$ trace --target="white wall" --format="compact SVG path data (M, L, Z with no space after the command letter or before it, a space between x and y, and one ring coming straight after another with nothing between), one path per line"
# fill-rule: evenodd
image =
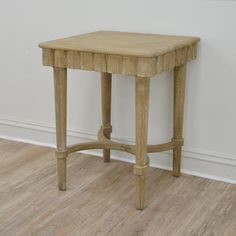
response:
M198 59L188 64L188 78L186 95L185 126L184 130L185 142L183 164L184 172L223 180L236 183L236 122L236 66L235 62L236 54L236 3L232 1L163 1L149 0L145 1L129 0L121 0L117 1L105 0L94 1L90 0L83 1L79 0L62 1L50 0L33 1L25 0L18 1L8 0L0 0L0 9L0 133L1 137L24 139L33 142L43 142L50 145L54 144L54 114L52 68L41 66L41 51L37 46L39 42L57 38L99 30L109 30L188 35L198 36L202 39L199 48ZM76 142L80 139L94 138L101 122L100 101L100 73L77 71L69 71L69 93L68 116L69 142ZM171 138L172 120L171 116L172 104L172 72L166 72L152 79L151 84L149 138L150 143L157 143L167 141ZM112 109L113 136L124 141L134 142L134 80L130 77L114 75ZM152 165L170 169L171 163L171 156L169 152L165 153L152 155ZM116 158L122 158L128 155L124 153L113 152Z

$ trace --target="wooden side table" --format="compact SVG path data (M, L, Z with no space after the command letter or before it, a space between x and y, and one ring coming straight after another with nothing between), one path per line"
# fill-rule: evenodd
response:
M136 176L136 209L144 209L144 191L145 173L148 167L149 161L147 153L158 152L168 150L173 150L173 176L180 176L181 151L183 143L182 131L183 125L184 96L186 71L186 63L191 60L196 58L197 44L200 38L190 37L159 35L104 31L100 31L42 43L39 45L43 50L43 65L52 66L54 70L56 121L56 125L57 147L56 151L58 171L58 185L60 190L66 190L66 161L68 154L81 150L92 149L103 149L103 157L106 162L110 162L110 149L125 151L136 155L136 163L134 166L134 173ZM98 132L98 141L77 144L67 146L66 139L67 74L67 68L74 69L78 69L101 72L102 108L102 124L101 128ZM174 69L174 115L173 137L171 141L163 144L151 145L147 143L149 93L150 77L170 69ZM110 140L112 129L110 122L111 118L111 95L112 73L135 76L136 102L136 145L131 145L119 143Z

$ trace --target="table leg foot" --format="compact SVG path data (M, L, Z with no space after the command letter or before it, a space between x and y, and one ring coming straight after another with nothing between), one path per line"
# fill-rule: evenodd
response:
M110 150L108 149L104 149L103 152L103 161L106 162L110 162Z
M180 176L181 160L181 156L182 150L181 150L182 148L180 147L178 147L174 149L173 152L173 171L172 175L175 177L179 177Z
M57 159L57 163L58 179L58 189L62 191L65 191L66 189L66 160L67 162L66 158L59 158Z
M144 208L144 193L145 179L145 175L136 175L136 209L139 210L143 210Z

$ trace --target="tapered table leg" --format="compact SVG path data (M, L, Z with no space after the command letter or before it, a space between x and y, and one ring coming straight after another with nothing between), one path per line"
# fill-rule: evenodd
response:
M65 68L60 68L54 67L54 78L55 100L55 105L56 127L56 134L57 146L56 153L57 159L58 181L58 186L59 190L66 190L66 159L68 154L66 148L66 120L67 113L66 115L67 105L67 69Z
M185 89L186 71L186 64L182 65L174 68L174 108L173 116L174 114L173 121L173 140L179 142L179 144L173 151L173 176L178 177L180 176L181 161L182 145L183 138L182 135L183 126L184 106Z
M145 177L145 173L147 169L147 142L148 120L148 115L149 97L149 93L150 79L142 77L136 77L136 84L135 88L136 92L136 129L136 163L134 167L134 172L136 176L136 209L142 210L144 207L144 191Z
M111 99L112 79L112 74L108 73L101 73L101 85L102 105L102 124L104 128L108 128L104 130L104 136L109 139L111 138ZM110 149L103 149L103 158L104 162L109 162L110 160Z

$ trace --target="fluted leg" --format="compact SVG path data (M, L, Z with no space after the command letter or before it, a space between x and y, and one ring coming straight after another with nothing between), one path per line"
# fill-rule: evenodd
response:
M183 139L182 134L183 126L184 106L185 89L186 71L186 66L185 64L174 68L174 105L173 132L173 140L179 143L179 144L173 151L173 176L178 177L180 176L181 160L181 156Z
M67 155L66 144L66 120L67 113L66 115L67 105L67 69L65 68L59 68L55 67L54 70L54 82L55 96L56 128L56 132L57 148L56 153L57 159L58 181L58 186L59 190L66 190L66 160L68 153Z
M142 210L144 207L144 197L145 173L147 169L148 165L147 160L147 142L148 120L148 116L149 96L149 92L150 78L136 77L136 89L135 87L136 93L136 163L134 167L134 172L136 176L136 209Z

